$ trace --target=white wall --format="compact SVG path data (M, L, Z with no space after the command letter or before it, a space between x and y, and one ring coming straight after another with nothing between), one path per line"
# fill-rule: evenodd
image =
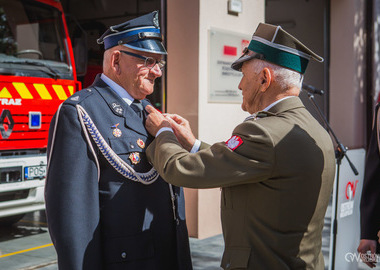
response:
M264 22L264 1L242 0L243 8L243 12L236 16L232 15L228 15L227 8L228 0L200 0L200 7L199 44L199 98L198 102L199 106L199 138L209 143L213 143L219 141L225 141L229 139L235 126L243 121L249 115L241 110L241 104L212 103L208 103L209 68L208 63L209 38L208 33L211 27L243 34L251 36L260 22ZM236 89L239 87L236 84Z
M245 34L251 36L260 22L264 22L264 1L259 1L243 0L243 12L236 16L228 14L227 7L227 0L200 0L199 48L199 94L198 104L199 108L198 121L198 134L200 139L209 143L214 143L220 141L225 141L229 139L234 128L246 118L249 114L242 111L241 104L213 103L208 103L209 71L209 29L214 28ZM221 231L220 218L220 189L214 189L210 190L202 190L198 192L199 208L199 237L201 238L210 236Z

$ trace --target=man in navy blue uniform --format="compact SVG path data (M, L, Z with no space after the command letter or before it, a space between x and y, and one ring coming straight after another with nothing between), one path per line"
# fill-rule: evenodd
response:
M92 86L76 93L65 101L54 116L49 133L48 156L48 172L45 193L49 231L57 252L59 269L66 270L89 269L134 269L139 270L150 269L192 269L185 215L183 191L179 188L165 183L146 159L145 149L153 139L146 130L144 124L146 115L145 106L150 103L145 97L153 92L155 79L161 76L166 51L163 45L158 22L157 11L109 28L97 41L105 47L102 75L97 76Z

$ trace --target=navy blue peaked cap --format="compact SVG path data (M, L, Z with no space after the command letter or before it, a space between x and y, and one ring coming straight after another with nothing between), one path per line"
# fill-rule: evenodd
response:
M158 10L150 13L117 25L111 26L97 41L98 44L104 44L105 51L106 50L118 45L122 45L138 51L161 54L167 54L162 42L163 39L160 30L158 16Z

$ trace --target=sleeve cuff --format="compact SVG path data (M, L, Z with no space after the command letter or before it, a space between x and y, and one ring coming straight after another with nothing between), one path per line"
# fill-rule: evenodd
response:
M165 131L169 131L174 133L172 128L166 127L162 127L163 128L159 129L158 133L157 131L155 138L156 137L160 136L158 135Z
M194 153L198 152L201 144L201 141L197 139L196 140L190 152L190 153Z

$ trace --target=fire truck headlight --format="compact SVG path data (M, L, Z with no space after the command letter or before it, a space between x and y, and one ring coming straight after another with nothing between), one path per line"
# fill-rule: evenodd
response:
M32 129L40 129L41 127L41 112L29 112L29 128Z

